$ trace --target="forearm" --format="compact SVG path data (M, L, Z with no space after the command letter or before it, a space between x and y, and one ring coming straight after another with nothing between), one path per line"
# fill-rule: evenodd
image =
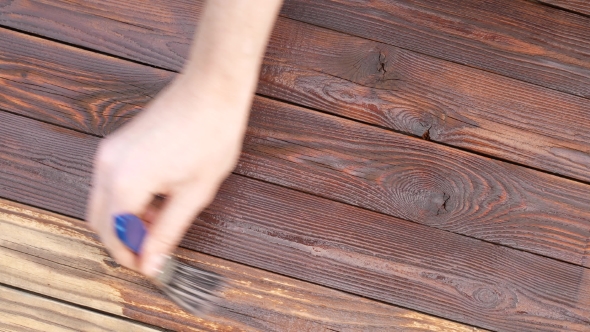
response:
M206 104L212 103L221 110L243 113L247 112L255 90L261 64L269 37L283 0L209 0L206 5L197 31L188 62L183 73L191 87L190 91Z

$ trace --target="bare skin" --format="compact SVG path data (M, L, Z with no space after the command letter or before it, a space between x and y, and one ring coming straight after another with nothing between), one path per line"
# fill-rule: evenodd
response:
M282 0L232 0L216 1L210 0L206 5L191 51L190 57L182 73L166 89L161 92L141 114L102 142L96 157L93 182L87 219L91 228L98 233L109 252L120 264L149 276L155 276L163 261L163 256L171 253L179 243L195 216L212 201L220 185L235 166L239 155L263 55ZM120 242L113 227L113 215L125 213L144 215L154 194L167 194L166 205L152 217L140 256L135 255Z

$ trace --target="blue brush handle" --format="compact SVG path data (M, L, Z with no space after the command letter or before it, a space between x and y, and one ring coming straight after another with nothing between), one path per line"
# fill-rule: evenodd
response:
M147 232L142 220L136 216L132 214L123 214L115 216L115 227L118 238L131 250L136 254L140 253L141 247L144 239Z

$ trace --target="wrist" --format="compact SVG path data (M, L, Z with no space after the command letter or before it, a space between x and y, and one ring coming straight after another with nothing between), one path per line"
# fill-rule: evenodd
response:
M197 72L193 71L178 77L174 84L181 92L181 94L190 100L195 104L201 105L227 113L233 113L234 116L241 115L248 112L255 92L255 87L244 80L230 78L223 75L217 75L213 77L201 75Z

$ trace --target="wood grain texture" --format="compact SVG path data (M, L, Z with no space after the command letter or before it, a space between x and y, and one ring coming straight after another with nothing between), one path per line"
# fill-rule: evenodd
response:
M0 97L0 108L27 116L97 135L104 135L111 132L136 113L164 87L172 77L172 73L143 66L81 50L2 29L0 36L0 86L2 90Z
M586 253L590 236L588 186L555 177L475 156L449 148L368 126L256 98L243 158L236 172L358 206L451 231L549 256L576 264L588 265ZM19 128L27 128L28 122L20 118L7 116L2 134L19 149L4 151L8 158L20 158L23 166L6 165L5 182L0 193L26 203L72 215L82 217L86 193L81 191L87 179L77 171L81 166L90 171L93 151L89 147L99 140L81 135L70 143L69 149L79 151L77 160L70 160L52 150L60 136L42 128L52 126L31 121L31 133ZM106 101L98 97L82 105L62 108L70 114L54 111L55 118L80 119L78 128L94 128L96 134L117 127L126 121L125 108L113 99L126 98L122 87L115 97L108 96L126 83L123 77L109 79L120 83L105 91ZM51 196L56 187L46 185L37 187L39 173L47 171L39 162L70 171L68 181L73 184L58 190L78 198L74 203L56 202ZM89 81L99 73L97 69L81 76L88 76L88 85L76 84L80 79L65 77L61 84L68 87L66 97L72 100L83 100L83 91L101 91L99 85ZM122 72L142 80L152 72L159 72L144 80L164 86L173 74L138 65L128 64L129 68ZM34 110L24 113L33 117L39 109L50 110L64 95L52 93L35 101ZM37 92L25 84L15 89L22 95L17 101L37 98ZM80 63L96 63L104 68L123 69L125 62L114 59L100 63L100 55L96 61ZM581 167L586 159L564 148L552 150L572 159ZM47 157L33 160L28 154L35 151ZM138 88L129 92L131 96L145 95ZM89 52L71 50L81 58ZM90 109L78 117L77 109ZM445 123L458 124L450 117ZM50 183L62 180L49 178ZM20 76L18 69L12 76ZM107 82L97 77L96 82ZM347 142L341 137L351 137ZM134 107L130 112L139 111Z
M585 15L590 15L590 2L586 0L538 0L539 2L548 4L565 9Z
M267 52L258 89L260 93L324 111L450 145L479 152L551 172L576 178L586 181L590 180L590 104L589 100L545 88L382 44L303 24L284 20L278 22Z
M474 239L388 216L233 174L222 187L214 203L196 220L183 242L183 247L292 277L484 328L506 331L586 331L590 325L590 279L589 269ZM76 202L52 203L59 199L60 188L68 185L55 183L53 195L37 199L45 204L76 206L83 204L83 195L72 197ZM47 170L49 179L57 179L63 170L39 164L38 170ZM6 119L15 115L5 115L0 122L4 126L16 127L17 121ZM44 130L25 122L20 128L23 132ZM21 149L35 155L35 147L21 145L7 150ZM58 147L68 145L69 133L64 130ZM427 174L423 181L437 182L437 178ZM20 169L21 160L15 157L13 169ZM494 194L489 196L492 203L503 198ZM87 144L97 144L99 139L91 136ZM353 128L356 124L342 124L342 130ZM96 303L107 306L109 301L101 298ZM517 188L512 192L520 196L526 194ZM544 196L554 196L550 186ZM69 293L79 296L80 291L69 289ZM407 173L410 182L421 184ZM407 162L413 162L412 154L408 153ZM386 147L388 139L383 138L381 145ZM453 209L456 203L448 203L448 209ZM347 142L344 147L360 144ZM0 131L0 137L5 137L4 131ZM36 134L38 140L45 134ZM84 275L82 279L87 280L91 277ZM8 181L2 178L2 186ZM483 207L474 210L487 210Z
M287 0L281 14L293 19L344 32L474 67L590 99L590 19L578 15L525 0L495 0L491 1L455 0L344 1L328 0Z
M179 250L180 257L191 264L217 272L227 277L231 286L226 290L222 306L208 319L198 319L187 314L171 305L141 277L121 267L111 260L94 234L88 231L83 222L19 204L0 200L0 280L19 287L96 309L174 330L189 331L368 331L449 331L464 332L481 330L408 310L387 305L322 287L187 250ZM27 323L41 331L51 331L41 326L50 326L56 330L69 324L79 331L145 331L152 330L106 316L102 321L96 318L100 314L92 313L73 307L6 289L0 286L0 328L11 322L18 324ZM64 325L54 327L51 322Z
M236 171L238 173L368 209L453 232L549 256L576 264L589 265L587 254L590 232L590 186L497 161L339 118L261 98L254 104L241 158Z
M0 285L0 329L6 329L13 332L28 332L37 331L41 332L64 331L107 331L154 332L158 330L135 323L94 312L22 291L5 287Z
M375 42L285 19L279 19L264 62L258 91L263 94L439 142L475 151L547 171L590 182L590 103L585 99ZM136 113L167 83L173 78L173 74L129 63L2 30L0 41L3 51L0 57L0 108L98 135L106 135ZM111 27L125 24L94 15L94 25ZM159 36L157 30L152 32L152 39L168 40L166 34ZM153 50L168 54L156 42ZM142 61L155 61L135 54ZM182 27L171 24L170 29L178 29Z
M94 156L99 138L65 129L56 126L9 114L4 112L0 112L0 120L3 124L0 133L0 197L5 197L66 214L83 218L91 179L90 175L92 170Z
M188 54L191 41L196 27L197 21L205 0L173 0L164 2L156 0L134 0L128 1L106 0L75 0L71 1L55 0L5 0L0 3L0 25L6 26L89 48L123 57L130 58L164 68L175 70L180 70Z
M524 252L495 245L393 218L274 186L237 177L230 177L214 202L194 223L182 244L186 247L332 287L489 329L504 331L551 331L575 330L586 331L590 326L588 301L590 270Z
M588 96L588 56L590 21L583 17L523 0L493 0L481 5L479 1L464 0L460 2L423 0L419 2L382 0L374 3L360 2L354 3L321 1L287 0L282 15L338 30L476 67L581 96ZM179 70L186 55L203 1L176 0L163 2L159 1L81 1L39 0L21 1L7 0L0 7L0 24L141 61L165 68ZM568 2L572 6L585 1L546 0Z

